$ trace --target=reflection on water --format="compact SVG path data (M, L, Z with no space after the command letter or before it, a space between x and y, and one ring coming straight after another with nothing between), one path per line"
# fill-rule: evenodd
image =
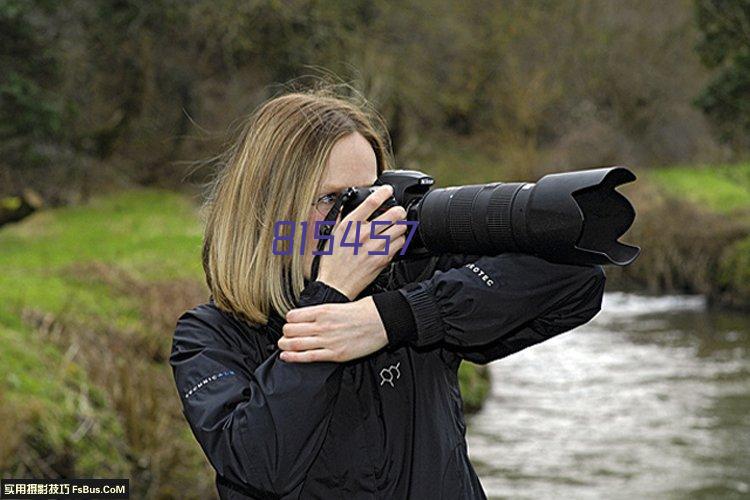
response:
M590 324L492 364L493 392L482 411L468 420L469 453L489 498L750 498L750 315L708 311L701 297L658 297L613 293L605 295L603 309Z

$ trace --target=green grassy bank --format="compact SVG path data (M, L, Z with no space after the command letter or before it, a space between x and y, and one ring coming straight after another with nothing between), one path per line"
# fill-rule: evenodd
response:
M679 166L651 170L648 174L648 178L659 185L661 189L673 196L687 200L705 209L730 216L734 215L745 216L750 213L750 162L732 165L704 166Z
M0 470L9 477L102 476L130 477L133 496L179 496L187 490L200 497L213 495L210 473L180 414L166 360L174 321L181 310L203 299L198 257L201 237L194 209L186 198L166 191L142 190L95 199L87 205L39 212L19 223L0 228L0 363L3 380L0 406L6 417L1 436Z
M635 195L642 212L634 228L633 236L643 247L643 256L634 268L624 270L623 281L635 281L636 285L646 286L653 291L704 293L715 305L750 310L750 162L741 164L710 166L681 166L650 170L642 175L643 183L636 191Z

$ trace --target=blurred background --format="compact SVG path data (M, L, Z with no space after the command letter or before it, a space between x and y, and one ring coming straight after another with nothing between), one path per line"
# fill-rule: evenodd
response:
M254 107L271 96L325 79L347 83L367 97L387 121L399 167L428 171L440 186L496 181L534 181L546 173L619 164L633 168L640 180L622 188L639 210L636 223L624 240L644 247L636 263L624 269L607 268L608 288L603 311L589 325L484 368L465 363L461 370L462 393L468 415L470 455L490 498L750 498L750 4L749 0L581 1L402 0L330 1L148 0L90 1L0 0L0 423L0 472L3 477L129 477L134 498L214 498L213 474L181 414L167 361L174 323L182 311L208 299L200 264L202 188L218 166L213 162Z

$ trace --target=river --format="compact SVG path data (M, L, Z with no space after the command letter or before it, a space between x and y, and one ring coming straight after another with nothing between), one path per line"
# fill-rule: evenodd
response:
M648 296L608 292L601 312L588 324L490 365L494 389L480 412L467 418L469 454L489 498L570 499L597 498L652 498L681 499L750 498L750 315L708 310L701 296Z

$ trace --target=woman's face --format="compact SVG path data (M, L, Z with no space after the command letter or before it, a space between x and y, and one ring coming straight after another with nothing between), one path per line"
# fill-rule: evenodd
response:
M316 195L315 199L327 194L336 193L349 186L370 186L377 178L377 161L375 153L369 142L357 131L342 138L335 143L330 153L322 183ZM310 280L313 256L312 252L317 248L314 236L315 222L324 219L325 214L319 214L315 207L311 206L308 218L308 228L305 247L304 262L304 276ZM338 242L334 242L334 252Z

